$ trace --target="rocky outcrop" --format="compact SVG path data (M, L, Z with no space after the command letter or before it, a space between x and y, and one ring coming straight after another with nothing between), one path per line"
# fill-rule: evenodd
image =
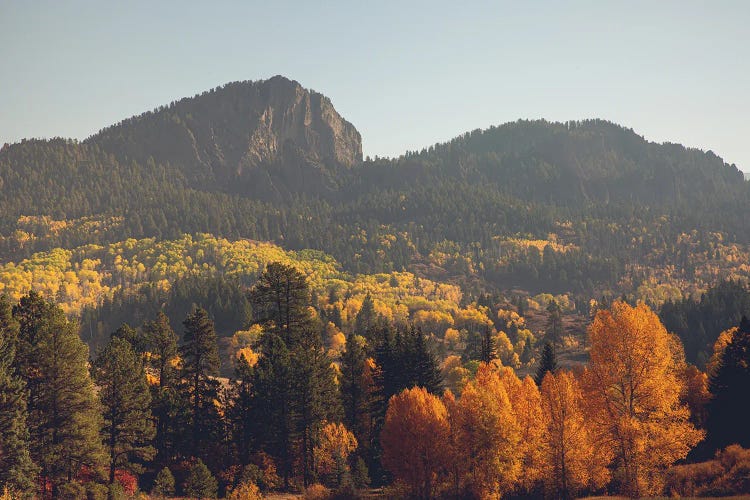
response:
M231 83L130 119L104 130L87 140L118 157L144 163L150 158L157 163L170 163L181 167L193 186L219 188L263 197L267 191L282 195L286 192L327 190L341 173L362 161L361 136L354 126L341 117L326 96L302 87L299 83L280 76L263 81Z

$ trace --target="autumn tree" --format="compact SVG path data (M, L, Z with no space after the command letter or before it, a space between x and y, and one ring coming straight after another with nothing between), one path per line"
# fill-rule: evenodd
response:
M571 372L560 371L546 374L541 387L543 418L547 428L545 433L546 449L546 466L544 470L546 489L551 496L565 499L574 497L576 493L587 487L595 488L603 486L608 479L608 466L610 459L607 448L597 448L586 422L583 404L583 393L577 380Z
M358 445L357 440L354 435L342 423L328 423L320 430L320 435L314 449L315 467L319 476L326 479L326 483L334 487L341 485L345 475L350 473L349 457L356 449Z
M591 362L583 377L588 418L591 423L596 447L610 447L615 453L615 479L623 493L636 496L659 492L665 469L676 461L685 457L692 447L702 439L703 434L689 422L689 409L679 401L682 387L670 337L656 315L644 304L633 307L622 301L615 301L609 310L598 311L589 329Z
M150 443L155 431L150 410L151 398L141 357L133 348L129 342L118 336L114 336L95 361L93 368L94 378L100 390L100 396L104 409L104 426L102 430L102 437L109 456L109 483L114 485L116 468L124 468L136 473L142 469L134 463L132 459L147 460L153 457L154 451Z
M12 316L11 306L4 295L0 295L0 489L5 488L17 495L31 496L33 492L38 468L32 461L29 450L29 433L27 425L27 394L24 381L17 373L14 363L18 336L18 325Z
M539 493L541 481L544 475L547 456L545 437L546 431L545 416L542 410L542 402L539 389L530 375L519 381L512 369L504 368L504 373L501 378L505 385L511 403L512 409L519 427L520 437L518 449L521 465L517 488L522 494L531 495Z
M381 438L383 453L383 464L394 476L398 480L403 481L411 490L412 498L428 499L433 497L436 484L444 473L447 463L446 445L449 437L449 426L446 408L440 399L421 387L414 387L392 397L389 402Z
M104 464L104 452L99 436L102 425L101 410L88 369L88 349L78 336L76 325L68 321L61 309L45 301L41 296L33 292L23 298L13 310L14 317L19 323L19 347L15 362L20 374L27 380L29 392L28 404L31 451L32 460L41 467L41 479L50 483L53 498L59 498L61 487L72 480L85 467L96 472Z
M450 422L456 453L452 454L454 461L451 468L457 476L454 480L457 489L456 494L465 495L475 498L495 498L513 490L521 472L521 453L519 446L521 431L504 384L501 380L498 371L491 365L481 364L475 379L465 386L460 398L451 409Z

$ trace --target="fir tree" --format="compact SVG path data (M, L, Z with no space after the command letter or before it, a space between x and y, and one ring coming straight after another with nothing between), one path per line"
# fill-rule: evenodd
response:
M546 339L555 346L560 343L563 333L562 317L560 308L556 300L552 300L548 306L547 309L548 316L546 330Z
M414 370L412 386L424 387L430 393L440 395L443 391L443 379L436 356L429 347L425 337L421 329L417 327L416 331L412 329L410 335L412 341L406 354L407 362L412 364L404 366L412 366Z
M14 309L14 316L20 323L19 352L24 354L16 360L21 374L29 383L29 398L28 402L31 451L32 458L41 468L42 479L51 483L53 499L59 497L61 485L71 481L80 471L83 466L95 471L104 463L104 451L98 434L102 426L101 410L88 369L88 349L78 336L75 325L67 320L62 310L44 301L38 294L30 293Z
M353 432L362 448L369 441L370 419L370 414L373 409L373 386L371 378L368 376L367 355L362 337L352 333L347 337L346 348L341 357L341 393L344 416L344 425Z
M485 363L489 363L497 357L496 352L495 346L495 342L491 334L491 331L489 327L485 327L485 331L482 337L481 351L481 355L480 360Z
M544 344L538 368L535 377L536 386L541 386L542 381L547 372L551 372L553 373L557 371L558 367L557 361L553 345L549 341Z
M16 373L13 363L15 355L18 333L18 325L12 316L11 306L4 296L0 296L0 490L6 488L18 495L24 497L31 496L35 486L35 480L38 469L31 459L29 448L29 434L27 424L27 395L24 382Z
M100 396L104 409L105 426L102 430L102 436L109 455L109 484L115 483L115 472L118 467L137 473L141 471L141 467L131 461L134 459L147 460L153 456L154 450L149 444L155 433L150 410L151 398L141 358L133 348L129 342L115 335L94 363L94 377L100 389Z

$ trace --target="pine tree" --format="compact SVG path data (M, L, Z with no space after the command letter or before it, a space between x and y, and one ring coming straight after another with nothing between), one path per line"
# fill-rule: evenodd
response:
M100 389L100 396L104 409L105 426L102 430L102 436L109 455L109 484L115 483L115 472L118 467L125 468L137 474L142 469L131 461L134 459L147 460L153 456L154 450L149 444L155 433L150 410L151 398L141 358L127 341L120 337L114 336L94 363L94 377Z
M38 467L32 462L29 450L29 434L27 424L27 395L24 382L16 373L13 363L15 356L18 333L18 323L13 319L11 307L4 295L0 295L0 490L5 487L19 496L31 496L34 489Z
M264 326L264 330L271 332L279 336L289 348L299 343L306 333L312 330L312 318L308 309L310 305L310 295L309 286L304 275L295 268L279 263L269 263L250 293L250 300L253 306L254 321Z
M347 428L351 429L358 441L360 450L365 452L369 447L371 437L372 423L371 415L374 410L375 388L372 376L372 370L368 362L364 338L352 333L348 337L345 350L341 358L341 393L344 416L344 422Z
M266 333L263 337L262 355L254 368L252 380L252 401L250 405L251 412L246 418L250 421L245 425L253 425L257 431L254 440L260 448L275 459L286 488L293 472L294 454L293 448L295 437L294 421L295 415L293 406L292 361L286 345L280 337L272 333Z
M120 338L130 343L133 349L138 353L144 353L148 348L148 338L141 332L135 329L126 323L123 323L116 331L112 333L111 337L115 337Z
M219 374L220 364L216 334L213 322L204 309L197 306L184 322L185 332L183 337L184 343L181 350L183 360L182 377L188 387L191 405L190 422L190 435L189 440L193 456L208 457L208 448L213 448L220 439L220 419L214 402L218 397L218 383L215 379Z
M331 359L325 352L321 346L312 346L308 347L301 345L292 351L293 360L292 371L294 380L295 404L297 411L297 431L301 438L301 451L303 478L305 486L309 485L313 479L314 465L313 452L316 436L323 422L327 420L338 420L340 416L340 401Z
M163 312L159 312L155 320L145 324L143 330L149 347L150 355L149 360L151 368L155 371L158 378L158 386L151 387L152 397L152 413L156 420L156 430L155 443L157 461L163 463L169 455L171 450L174 446L174 432L170 432L170 426L174 426L178 419L176 417L177 410L175 402L177 401L176 386L176 370L173 364L178 354L178 337L171 327L168 318Z
M62 310L46 302L37 294L33 292L23 298L12 312L20 324L19 351L16 361L19 371L28 382L29 392L28 404L31 451L32 458L41 468L41 478L51 484L53 498L58 498L61 485L71 481L80 471L83 465L96 472L104 463L104 452L99 436L102 425L101 410L88 369L88 349L78 336L75 326L67 320Z
M414 329L412 328L409 334L411 342L409 347L411 352L407 352L406 356L413 364L405 366L412 366L414 370L412 385L426 388L430 393L440 395L443 391L443 379L436 356L428 346L425 336L420 328Z
M750 401L748 397L748 387L750 387L750 320L743 316L738 328L732 328L730 338L719 355L718 366L714 369L709 381L709 386L712 397L709 403L707 424L708 438L708 447L713 451L736 443L746 448L750 448L750 430L747 423L750 412Z

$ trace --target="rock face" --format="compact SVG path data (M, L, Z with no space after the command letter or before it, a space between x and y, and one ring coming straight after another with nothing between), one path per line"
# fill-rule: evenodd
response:
M152 159L157 163L170 163L183 169L190 182L197 188L215 188L271 199L292 192L321 192L335 187L338 177L362 160L361 136L354 126L341 117L327 97L304 88L298 83L277 75L269 80L254 82L235 82L122 122L87 139L122 160L134 160L142 164Z

